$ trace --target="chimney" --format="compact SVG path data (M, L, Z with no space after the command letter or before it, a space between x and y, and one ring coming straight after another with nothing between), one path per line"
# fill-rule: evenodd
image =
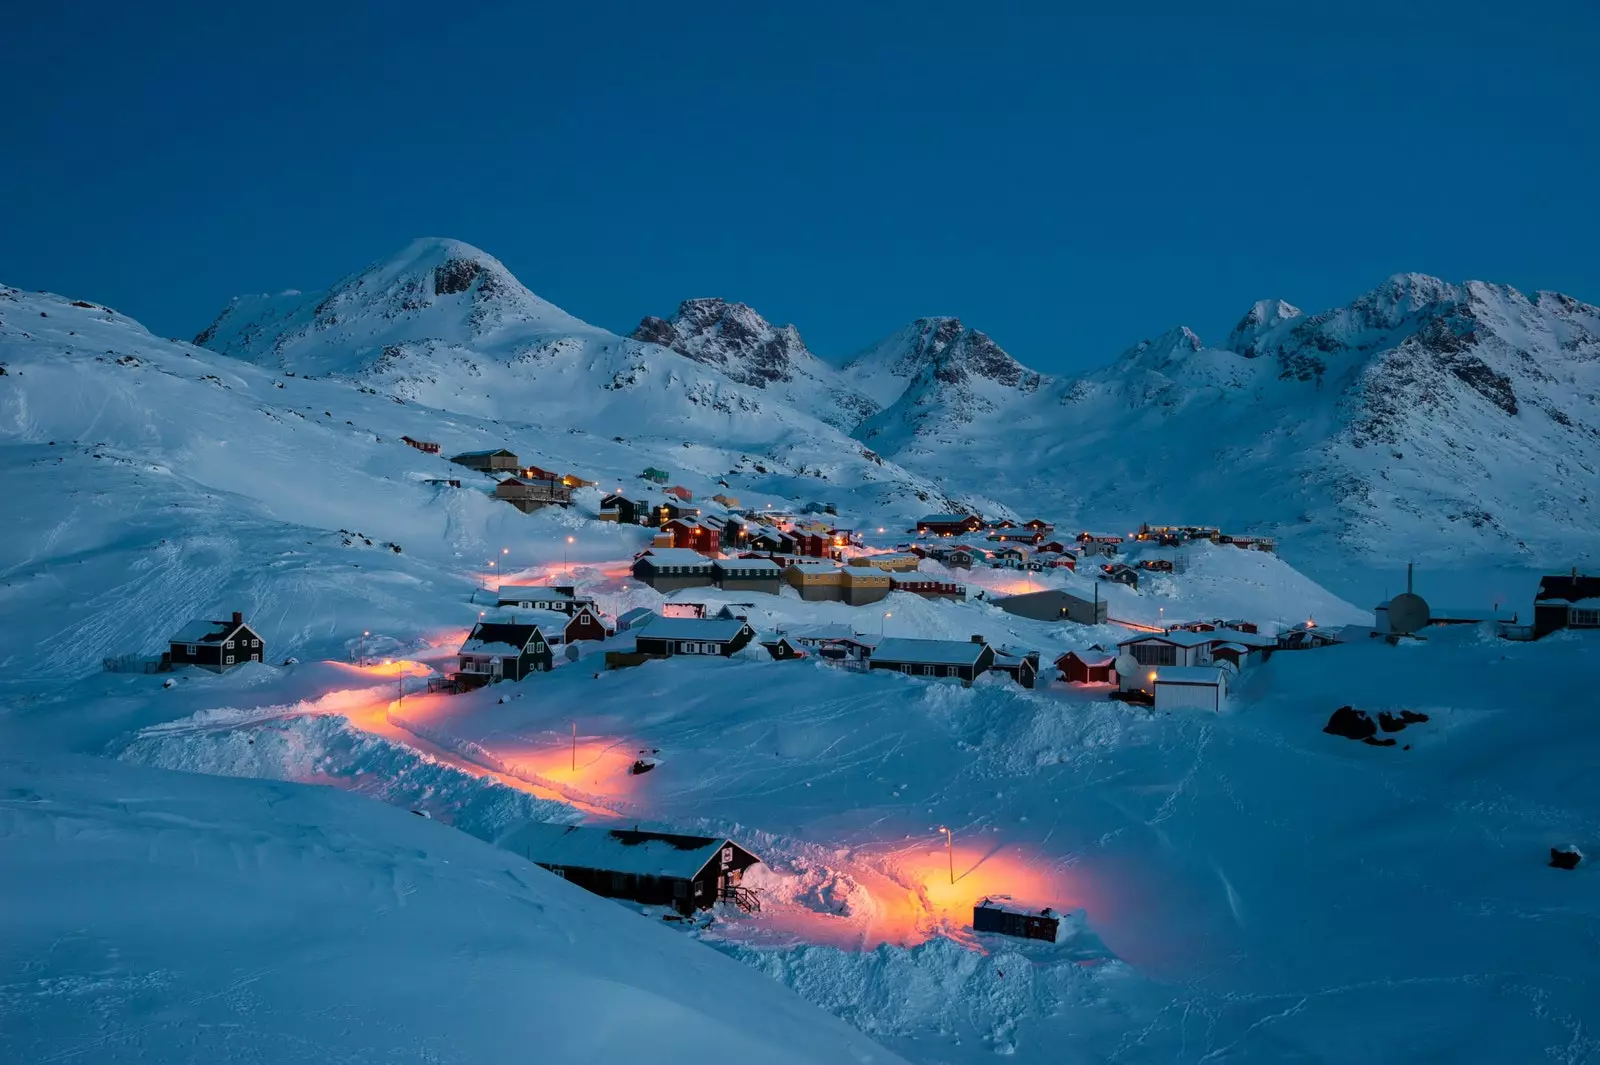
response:
M975 634L971 636L971 642L978 644L985 644L987 640L981 635Z
M232 624L242 624L243 621L242 612L234 611L232 614Z

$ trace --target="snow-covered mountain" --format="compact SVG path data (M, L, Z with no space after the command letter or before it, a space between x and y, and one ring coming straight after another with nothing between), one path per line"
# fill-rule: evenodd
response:
M1017 398L1038 392L1045 378L1017 362L987 335L968 327L953 317L919 319L846 361L843 376L884 408L859 424L855 435L883 453L894 454L913 440L959 430L961 426L1001 413Z
M837 371L808 350L794 325L775 327L747 305L713 297L683 301L674 315L665 319L647 315L631 335L633 339L661 345L693 360L715 367L735 382L765 390L847 432L877 410L880 405L845 384Z
M237 298L195 341L201 346L291 374L335 377L374 391L456 414L525 425L549 433L580 431L602 439L623 438L640 452L639 469L651 462L716 480L739 473L761 478L762 491L805 499L853 492L877 508L901 500L907 510L950 505L931 478L915 476L876 458L845 432L855 419L840 412L863 403L801 345L793 330L774 330L757 316L725 307L711 320L684 325L679 343L692 357L652 342L624 338L579 320L531 293L494 257L460 241L428 237L319 293Z

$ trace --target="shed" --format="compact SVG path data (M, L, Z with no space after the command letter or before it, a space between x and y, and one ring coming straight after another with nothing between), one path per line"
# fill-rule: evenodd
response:
M521 468L516 454L506 449L465 452L454 456L449 460L454 463L485 472L504 471L516 471Z
M1059 937L1060 917L1051 907L1035 910L1020 905L1005 894L984 897L974 906L973 931L995 933L1020 938L1038 939L1053 942Z
M754 904L749 891L740 887L743 872L761 859L729 838L557 824L529 821L516 826L499 840L498 845L599 896L628 899L646 905L669 905L685 915L727 899L750 909Z
M1167 666L1154 669L1153 683L1156 709L1197 709L1219 711L1224 708L1228 697L1229 670L1218 666Z
M1116 684L1115 654L1098 647L1085 650L1073 650L1055 659L1055 666L1061 673L1061 678L1069 683L1084 684Z
M657 617L656 613L648 608L638 607L626 611L617 618L616 629L618 633L641 628Z

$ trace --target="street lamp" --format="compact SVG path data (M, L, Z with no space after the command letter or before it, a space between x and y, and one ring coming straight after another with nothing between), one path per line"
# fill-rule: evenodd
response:
M884 612L880 619L880 638L884 635L886 619L892 617L892 612Z
M567 571L568 580L571 578L571 572L569 560L569 553L570 547L574 542L574 537L570 535L566 537L566 544L563 555L564 567Z
M362 636L360 643L360 649L358 655L358 665L364 666L365 662L364 645L365 638L370 635L370 630L364 630Z
M949 874L950 884L954 885L953 858L953 833L948 827L940 826L939 831L945 835L947 842L947 852L949 867Z

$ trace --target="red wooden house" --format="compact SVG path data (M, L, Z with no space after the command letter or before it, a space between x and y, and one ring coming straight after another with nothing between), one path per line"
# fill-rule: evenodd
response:
M721 536L720 531L692 520L681 518L673 518L662 524L661 529L672 536L672 547L677 548L684 548L708 555L721 553Z
M1058 657L1054 664L1061 673L1062 679L1070 683L1085 684L1116 684L1115 654L1096 648L1080 651L1071 651Z
M692 501L694 495L688 489L680 485L675 485L662 490L664 493L675 496L684 502Z
M821 533L791 533L796 543L796 553L806 557L819 558L830 558L835 550L832 537Z

